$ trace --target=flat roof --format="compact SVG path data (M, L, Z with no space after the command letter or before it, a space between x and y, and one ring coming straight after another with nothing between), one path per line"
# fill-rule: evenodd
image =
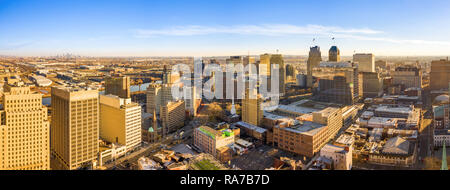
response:
M240 121L235 124L252 130L253 130L259 133L263 133L267 131L266 129L250 124L242 121Z
M277 109L277 110L282 111L293 113L300 115L312 113L318 111L318 109L312 108L303 107L299 106L283 105L279 105Z
M308 135L314 135L323 129L323 128L327 126L321 124L308 121L304 121L302 122L298 122L300 123L292 126L281 128L279 129L281 129L296 133Z
M288 117L278 115L268 112L264 111L264 117L272 120L276 120L289 119Z
M375 109L375 111L381 112L398 113L405 114L409 114L412 110L412 108L410 107L405 107L397 106L399 107L385 106L381 106Z

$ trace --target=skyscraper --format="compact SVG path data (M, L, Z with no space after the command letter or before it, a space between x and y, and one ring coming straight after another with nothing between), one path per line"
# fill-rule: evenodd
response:
M279 67L279 92L282 96L285 92L285 88L286 74L285 70L286 71L284 62L283 57L281 54L273 54L270 60L271 64L278 65Z
M279 93L284 95L285 91L285 82L286 78L285 71L285 67L283 57L281 54L262 54L260 56L259 71L259 75L263 77L267 77L267 84L268 90L271 90L271 77L272 73L271 69L274 64L278 65L279 73Z
M329 51L329 61L332 62L340 62L340 50L336 47L338 46L332 46Z
M307 77L306 81L307 83L307 87L309 88L313 87L313 68L318 67L321 61L322 61L320 48L319 46L315 46L310 48L309 56L307 62Z
M357 64L358 64L358 71L361 72L375 72L375 59L374 55L369 53L370 54L354 54L353 57L353 62Z
M255 88L253 92L248 89L246 89L244 98L242 101L242 121L253 125L258 126L262 125L263 114L262 101L261 95L257 94L257 92ZM253 94L255 98L250 97L250 93L254 93Z
M147 88L147 113L153 113L153 110L157 110L156 111L158 115L160 112L159 108L163 105L167 104L169 102L174 100L171 89L171 84L158 84L152 83L154 84L150 84Z
M99 100L99 95L97 90L89 90L78 88L52 87L51 92L52 97L51 102L52 108L51 133L51 152L55 162L53 165L58 169L67 169L71 170L90 165L96 160L99 150Z
M260 55L259 71L259 75L261 75L270 77L271 71L271 55L266 53L267 54L264 54Z
M153 112L155 109L158 114L160 112L159 108L161 105L161 84L153 84L155 83L151 84L147 87L147 96L146 100L147 102L146 107L147 113L153 113Z
M110 94L118 96L121 98L126 98L124 99L131 98L130 91L130 79L131 78L123 76L125 77L112 77L105 79L105 94Z
M177 101L169 102L165 104L163 104L160 108L160 117L162 124L163 129L162 130L163 136L164 136L175 131L184 126L185 116L186 115L185 110L185 102L181 100Z
M131 150L139 146L142 140L141 135L141 107L138 103L131 102L131 99L124 99L117 96L111 95L100 95L100 138L107 141L111 143L117 143L126 146L127 150Z
M355 103L359 100L359 82L358 71L356 67L351 63L347 62L321 62L319 67L314 69L314 76L319 79L317 87L315 86L313 90L313 98L319 101L341 104L347 105L351 105Z
M3 107L0 111L1 122L0 129L0 170L50 170L50 144L49 135L50 131L46 107L42 105L42 95L37 93L32 94L29 87L24 87L5 85L2 101Z

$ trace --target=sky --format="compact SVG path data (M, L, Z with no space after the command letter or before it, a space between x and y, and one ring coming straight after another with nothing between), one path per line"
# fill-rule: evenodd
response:
M180 0L0 0L0 55L31 56L49 56L67 53L85 56L221 56L272 53L280 53L290 55L307 55L310 46L319 45L324 56L332 45L338 45L343 56L349 56L355 53L373 53L380 56L450 56L450 1L444 0L317 0Z

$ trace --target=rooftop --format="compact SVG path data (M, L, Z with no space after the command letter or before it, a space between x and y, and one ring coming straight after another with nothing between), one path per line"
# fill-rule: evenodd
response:
M382 153L387 154L400 154L405 155L410 153L410 145L411 143L407 140L401 137L397 137L399 136L392 138L387 141L383 148Z
M412 110L412 108L411 107L391 106L381 106L375 109L376 112L387 112L392 113L409 114Z
M321 124L308 121L302 121L304 122L298 121L297 122L297 123L291 126L283 128L281 129L296 133L308 135L312 136L314 135L323 129L327 125L323 125Z
M253 130L259 133L263 133L267 131L266 129L250 124L242 121L240 121L235 124L252 130Z

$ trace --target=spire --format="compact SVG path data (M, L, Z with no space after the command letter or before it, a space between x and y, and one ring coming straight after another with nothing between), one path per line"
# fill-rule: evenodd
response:
M443 148L442 152L443 150L442 157L442 161L441 170L448 170L447 159L446 152L445 139L443 142Z
M155 132L157 131L157 120L156 113L156 109L154 109L153 114L153 126L152 126Z

